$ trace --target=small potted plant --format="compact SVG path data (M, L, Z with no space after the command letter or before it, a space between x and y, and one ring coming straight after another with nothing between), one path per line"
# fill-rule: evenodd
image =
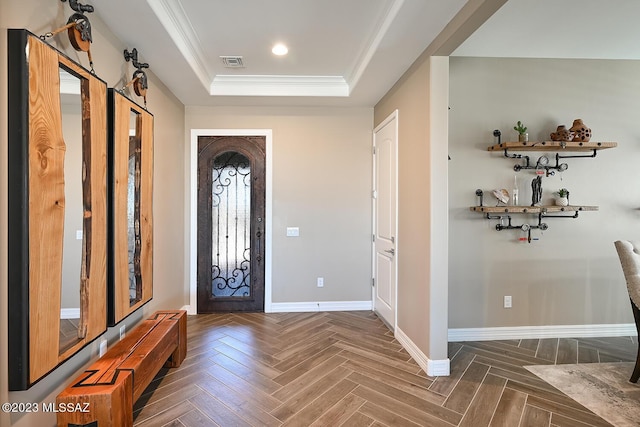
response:
M565 188L561 188L555 193L554 193L556 196L555 200L555 204L558 206L568 206L569 204L569 191Z
M520 121L518 121L516 126L514 126L514 130L518 131L519 137L519 142L523 142L524 143L528 142L528 138L527 127Z

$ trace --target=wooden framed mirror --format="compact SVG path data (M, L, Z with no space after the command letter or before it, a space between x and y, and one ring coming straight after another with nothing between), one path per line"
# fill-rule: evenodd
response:
M153 153L153 115L115 89L109 89L110 169L111 197L111 220L109 284L109 325L114 325L141 307L152 299L153 291L153 234L152 213Z
M26 30L8 29L8 93L9 145L8 232L9 390L25 390L104 332L107 327L107 95L107 84L68 57Z

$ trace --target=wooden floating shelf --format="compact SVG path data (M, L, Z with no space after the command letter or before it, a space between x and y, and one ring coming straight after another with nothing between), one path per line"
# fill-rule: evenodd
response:
M470 207L470 211L485 213L518 213L529 214L570 212L583 211L599 211L599 206L581 206L583 205L559 206L552 205L544 206L508 206L474 206Z
M540 141L538 142L506 142L489 146L487 151L500 151L508 149L519 151L556 151L577 152L581 152L613 148L617 147L617 142L580 142L548 141Z

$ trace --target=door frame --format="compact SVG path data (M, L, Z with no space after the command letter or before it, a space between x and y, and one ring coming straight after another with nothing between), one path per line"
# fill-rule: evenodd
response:
M394 320L393 331L395 335L398 325L398 259L399 253L398 246L398 228L399 220L398 216L399 212L398 182L399 172L398 168L399 162L398 154L399 150L399 122L399 111L397 108L379 124L374 129L372 135L372 187L374 190L372 194L372 238L376 234L376 207L377 199L375 193L377 191L376 184L376 161L377 163L375 150L376 144L376 133L385 126L394 120L396 121L395 136L395 190L396 194L395 203L395 230L394 232L396 241L395 246L395 253L393 260L395 267L395 277ZM375 239L372 239L372 263L371 265L373 282L377 281L376 272L376 252ZM372 308L375 312L376 290L375 285L372 288Z
M189 229L189 248L186 252L187 259L185 263L188 267L189 289L189 306L182 307L190 314L197 314L197 188L198 182L197 177L198 167L197 156L198 136L265 136L266 154L265 165L266 169L265 208L265 236L264 309L265 313L272 312L272 224L272 129L191 129L191 135L189 165L189 202L188 207Z

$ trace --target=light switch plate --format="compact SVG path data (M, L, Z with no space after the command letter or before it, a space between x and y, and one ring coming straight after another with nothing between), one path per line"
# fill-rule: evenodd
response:
M287 237L298 237L299 235L299 227L287 227L286 232Z
M512 308L512 296L504 296L503 300L503 304L504 308Z

